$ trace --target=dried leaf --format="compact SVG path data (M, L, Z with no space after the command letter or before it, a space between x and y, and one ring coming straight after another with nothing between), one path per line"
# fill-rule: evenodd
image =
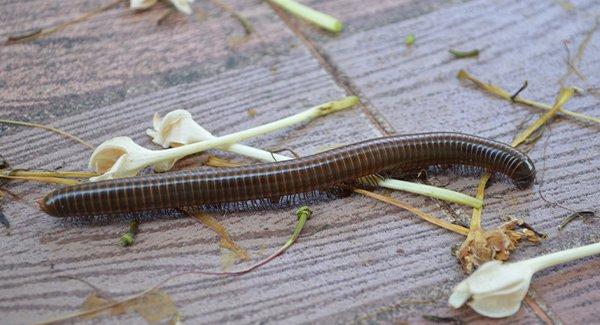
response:
M515 147L522 143L532 134L538 129L545 124L552 118L561 110L563 105L574 95L574 88L562 88L559 93L551 110L550 110L545 113L525 130L516 136L511 145Z
M91 319L107 315L116 316L129 312L134 311L146 320L149 324L155 324L167 318L172 317L178 313L176 308L170 296L162 290L154 289L136 297L119 302L101 297L94 291L87 296L81 307L81 319Z
M220 224L217 220L213 218L209 215L201 212L194 212L194 213L184 210L182 210L202 223L215 232L220 238L220 246L229 250L233 252L242 260L249 260L250 257L247 251L239 245L233 240L225 227Z
M251 108L247 110L247 114L250 118L254 118L257 114L257 110L255 108Z
M545 236L531 229L524 227L525 223L522 220L514 219L503 224L499 227L493 230L485 230L480 227L471 230L467 238L461 245L457 253L457 257L465 272L470 273L476 268L486 262L493 260L506 261L509 257L511 252L516 249L517 244L520 240L525 239L533 243L539 243Z
M422 219L426 221L448 230L452 231L459 234L466 235L470 232L468 229L458 225L450 223L430 215L416 208L401 202L393 198L386 196L374 193L366 190L360 189L354 189L354 192L359 193L364 195L396 206L409 211L415 214Z
M205 161L205 165L213 167L236 167L241 165L228 160L224 159L214 156L209 156L206 162Z
M131 304L131 308L137 312L141 316L150 324L154 324L174 315L177 313L177 309L169 295L162 290L156 289L134 300Z
M80 310L86 312L101 308L114 303L114 301L110 301L99 296L97 292L93 290L87 297L83 303ZM110 315L115 316L123 314L126 312L124 306L119 304L110 308L97 313L90 314L82 317L84 319L90 319L104 315Z

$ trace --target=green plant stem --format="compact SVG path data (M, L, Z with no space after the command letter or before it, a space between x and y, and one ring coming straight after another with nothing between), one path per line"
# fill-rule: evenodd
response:
M469 206L475 208L481 208L483 205L483 200L458 192L438 187L430 186L430 185L414 183L400 180L390 179L385 179L378 182L378 185L385 188L413 193L439 199L446 201Z
M319 105L297 114L269 123L242 131L200 142L189 144L182 146L158 151L145 149L140 147L141 152L134 156L131 152L128 158L121 163L116 163L108 171L101 175L92 179L94 181L114 178L114 174L123 177L130 176L134 176L141 170L146 167L166 162L180 159L186 156L198 153L210 149L233 144L247 139L275 131L295 124L309 121L315 118L330 114L350 107L359 102L357 96L349 96L339 100Z
M121 236L120 241L121 246L128 247L126 246L131 246L134 242L136 234L137 234L139 225L139 221L137 220L131 220L129 229L125 234Z
M343 29L343 23L336 18L324 13L320 12L309 7L292 0L267 0L284 9L294 15L316 25L321 28L331 32L338 33Z
M451 54L456 58L463 58L474 57L479 55L480 51L476 49L475 50L467 51L462 51L450 49L449 52Z
M593 255L600 254L600 243L596 243L587 245L544 255L516 263L523 263L528 265L536 272L549 267L569 262L578 259Z

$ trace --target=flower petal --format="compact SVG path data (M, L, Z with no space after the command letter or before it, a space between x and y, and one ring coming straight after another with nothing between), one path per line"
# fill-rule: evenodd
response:
M153 138L153 142L162 146L165 148L178 146L197 142L212 138L212 134L195 122L188 111L182 109L171 111L162 118L156 114L153 119L153 124L154 130L147 129L146 133Z
M139 10L140 9L146 9L156 4L157 2L157 0L130 0L130 8L133 9Z
M189 4L193 2L193 0L170 0L170 2L181 12L189 15L193 12Z
M130 137L116 137L102 143L95 149L90 158L88 166L99 174L111 173L111 175L126 175L131 176L129 172L114 172L119 168L124 168L123 164L125 160L129 161L133 159L132 157L142 157L152 152L136 144ZM101 179L114 178L112 177L102 175L98 177L91 178L92 182ZM129 159L125 159L124 157L128 157Z

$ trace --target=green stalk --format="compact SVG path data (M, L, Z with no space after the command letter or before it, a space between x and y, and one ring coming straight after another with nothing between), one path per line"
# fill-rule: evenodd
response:
M321 28L334 33L339 33L343 28L343 23L336 18L324 13L315 10L309 7L292 0L268 0L272 3L284 9L294 15L311 23L316 25Z
M378 185L389 189L398 190L426 196L439 199L446 201L469 206L475 208L481 208L483 205L483 200L458 192L446 189L423 184L414 183L410 182L392 179L385 179L378 182Z

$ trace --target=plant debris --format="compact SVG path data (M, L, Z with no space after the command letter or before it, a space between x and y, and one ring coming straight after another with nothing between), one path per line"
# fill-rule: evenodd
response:
M93 294L95 296L87 299L81 311L42 322L39 324L55 324L86 317L97 317L106 312L110 314L119 315L127 311L133 310L139 314L150 323L155 323L171 316L175 319L180 317L170 296L159 289L168 282L176 278L186 275L203 275L222 276L243 275L269 262L284 252L295 243L306 223L312 215L312 211L308 207L304 206L296 210L297 221L291 235L285 244L273 253L255 264L243 269L236 271L218 272L192 271L180 273L168 277L152 287L128 298L118 301L99 297L97 288Z
M523 98L519 96L512 98L512 95L500 87L492 84L482 82L464 70L460 70L457 76L458 79L471 81L481 89L488 93L506 100L516 103L540 109L548 111L552 109L554 106ZM585 115L560 108L559 113L563 115L583 121L600 124L600 118Z
M82 305L81 311L84 315L79 316L83 319L91 319L107 315L116 316L124 314L128 312L135 312L143 318L150 324L156 324L165 319L174 317L177 313L177 309L170 296L162 290L156 289L134 299L118 302L111 299L107 299L100 297L96 291L90 293ZM49 324L54 322L43 323Z
M88 147L88 148L95 149L92 145L85 141L67 132L51 127L40 124L12 120L0 119L0 123L15 125L25 126L44 129L49 131L54 132L76 141Z
M461 245L457 253L458 260L465 272L470 273L476 268L485 262L492 260L507 260L511 251L515 249L518 241L525 238L531 242L537 243L543 238L538 235L539 233L526 228L520 232L514 231L515 227L523 224L522 221L514 220L510 221L491 231L483 230L481 226L481 222L482 208L474 208L472 216L469 231L467 238ZM517 135L510 146L516 147L527 140L532 134L550 120L574 94L573 88L562 88L557 96L554 104L552 108L531 124L528 128ZM476 197L483 200L486 185L491 176L488 172L482 176L478 185Z
M5 44L11 44L24 42L36 39L40 37L48 35L56 32L66 28L67 27L83 21L95 15L110 9L122 2L122 0L115 0L115 1L100 7L92 11L86 13L74 19L68 21L46 29L36 29L12 35L8 36Z
M465 272L470 273L476 268L488 261L495 260L506 261L520 240L525 239L533 243L538 243L545 237L538 235L538 231L533 231L529 228L523 226L524 222L521 220L514 219L503 224L499 227L493 230L483 230L480 225L475 225L471 224L469 234L458 250L456 256ZM521 231L518 230L519 226Z
M246 111L249 118L254 118L257 114L257 109L253 108L251 108Z
M16 169L12 170L0 169L0 179L9 179L29 181L35 181L44 183L68 185L73 185L81 183L85 179L98 174L92 172L78 171L54 171L38 170Z
M405 44L408 46L412 46L415 42L416 38L415 38L414 34L410 33L412 34L408 34L405 38Z
M538 129L545 124L558 113L558 111L562 109L562 107L574 94L574 88L562 88L559 93L554 104L552 109L546 112L538 119L533 123L525 130L517 135L512 144L513 147L516 147L522 143L534 133Z
M130 223L129 230L124 234L120 237L120 245L124 247L127 247L133 245L137 231L138 233L139 221L137 220L132 220Z
M360 189L354 189L354 192L391 204L411 212L415 214L423 220L436 225L440 227L454 232L459 234L466 235L470 232L468 229L458 225L450 223L430 215L418 209L407 204L401 202L391 197L378 194L366 190Z
M439 316L427 314L422 315L422 316L425 320L438 323L451 323L455 325L460 325L464 324L464 322L458 318L454 317L446 316Z
M468 51L462 51L451 49L447 51L458 59L465 58L476 57L479 55L480 51L477 49L472 50Z
M600 18L596 17L596 20L593 27L587 32L583 40L578 47L577 51L574 57L572 57L567 43L564 43L565 48L567 55L565 61L567 69L566 73L559 79L558 84L564 87L564 83L570 76L574 74L578 76L582 80L586 80L585 76L584 76L578 71L577 66L583 57L585 51L591 40L593 36L600 26Z
M191 217L200 222L216 233L219 237L220 246L233 252L239 259L244 260L249 260L250 256L246 250L239 245L233 240L225 227L221 225L218 221L209 215L205 213L201 212L191 212L185 209L179 209Z
M577 211L572 213L566 217L561 222L558 227L559 230L561 230L573 221L579 218L584 219L582 220L587 220L591 218L594 218L596 215L594 211Z
M282 8L295 16L313 24L327 31L334 33L338 33L342 31L343 27L343 23L336 18L313 9L305 5L292 0L268 0L271 4Z
M523 84L510 98L513 103L515 102L515 98L523 91L528 87L528 82L526 79Z
M245 39L251 35L255 31L248 19L246 18L236 11L229 5L225 3L220 0L209 0L210 2L219 7L229 14L238 21L243 28L245 33L244 38Z
M600 254L600 242L565 250L512 263L503 263L495 260L485 263L475 272L455 286L447 303L454 308L458 308L466 303L479 314L489 317L496 318L507 317L516 314L527 294L534 273L550 267L593 255Z

